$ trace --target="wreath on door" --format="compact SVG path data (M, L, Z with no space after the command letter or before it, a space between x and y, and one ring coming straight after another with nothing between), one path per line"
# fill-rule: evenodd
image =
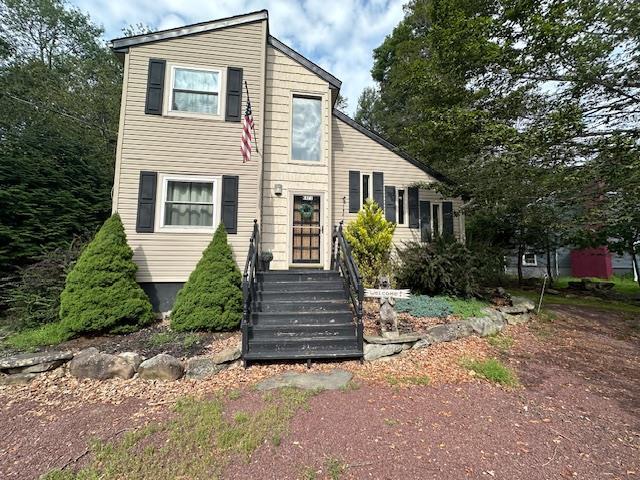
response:
M312 205L307 203L304 203L299 207L299 211L301 215L302 219L303 219L307 220L312 218L314 210Z

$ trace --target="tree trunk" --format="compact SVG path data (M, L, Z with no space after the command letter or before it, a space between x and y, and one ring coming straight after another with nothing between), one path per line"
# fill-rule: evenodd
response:
M520 244L519 242L518 249L517 263L518 285L522 286L523 281L522 260L524 253L524 247L521 242Z
M637 282L640 287L640 268L639 261L634 248L633 249L633 245L630 251L632 259L633 266L635 267L635 272L637 276Z

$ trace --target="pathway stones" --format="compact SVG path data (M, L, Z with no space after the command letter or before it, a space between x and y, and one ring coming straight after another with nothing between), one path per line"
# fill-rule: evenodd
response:
M74 376L80 378L86 378L102 380L113 378L129 379L134 376L135 371L132 365L123 358L115 355L100 352L93 346L82 351L69 362L69 372Z
M335 390L343 388L352 380L352 373L342 370L334 370L329 373L307 373L287 372L264 380L257 385L257 389L261 391L287 387L291 387L309 390Z
M141 363L138 370L139 377L144 379L153 380L165 380L170 381L177 380L184 375L184 368L181 362L173 356L166 354L159 354Z

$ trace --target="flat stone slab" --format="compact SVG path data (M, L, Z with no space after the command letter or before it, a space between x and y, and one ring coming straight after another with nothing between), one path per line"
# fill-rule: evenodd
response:
M67 361L73 359L73 353L68 351L50 351L52 352L29 353L19 354L0 359L0 369L8 369L28 367L40 364L47 364Z
M287 372L267 379L257 384L257 389L262 391L286 387L293 387L308 390L334 390L342 388L346 386L352 378L352 373L342 370L335 370L330 373L307 373Z
M423 336L417 335L401 335L394 337L389 337L373 336L365 335L364 339L367 343L376 344L388 344L409 343L416 342L424 337Z
M0 375L0 385L4 386L13 385L26 385L39 375L36 373L16 373L18 374L6 375Z

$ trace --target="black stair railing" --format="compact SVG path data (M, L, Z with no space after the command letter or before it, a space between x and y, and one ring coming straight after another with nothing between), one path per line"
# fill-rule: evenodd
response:
M257 282L256 275L259 256L260 234L257 220L255 220L244 269L242 284L243 294L243 314L241 323L242 339L242 351L243 357L248 351L248 336L251 319L251 311L253 303L257 300Z
M363 346L363 309L364 289L361 276L357 265L354 260L350 246L343 233L343 222L341 221L338 227L334 227L332 239L332 247L331 268L338 271L343 279L348 295L353 307L356 319L356 325L357 341L359 346Z

